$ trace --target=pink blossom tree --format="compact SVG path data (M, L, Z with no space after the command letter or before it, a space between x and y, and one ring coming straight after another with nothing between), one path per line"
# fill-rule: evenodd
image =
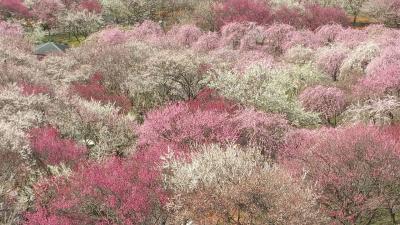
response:
M322 129L314 132L306 131L298 132L288 136L287 150L282 152L282 164L300 176L304 177L316 186L319 196L319 201L322 205L325 212L338 223L347 225L354 224L364 224L379 217L379 212L388 212L385 216L392 219L392 224L396 224L395 209L399 204L399 194L396 190L400 187L399 179L400 175L400 158L398 142L380 128L369 126L358 125L349 127Z
M2 15L5 17L9 17L11 13L14 13L21 16L28 17L30 16L30 14L29 10L25 4L20 0L1 0L0 3L0 15Z
M267 28L265 38L265 47L270 54L279 56L280 55L284 52L284 47L287 41L290 40L290 36L295 29L295 28L289 25L285 24L273 24Z
M319 27L316 31L316 34L318 38L324 44L329 44L335 41L337 36L344 30L343 26L336 24L327 24L329 25L324 25Z
M172 42L175 42L176 45L184 47L189 47L198 40L201 35L202 35L202 31L197 27L194 25L183 25L181 26L176 26L171 29L167 34L167 37L171 39Z
M58 13L60 13L65 7L61 1L57 0L41 0L35 2L32 7L32 12L33 16L37 18L40 21L48 28L52 28L57 24L58 20Z
M240 45L239 49L242 51L261 50L262 50L266 37L266 27L264 26L254 26L254 24L252 24L241 39L240 41Z
M97 0L83 0L79 2L78 8L82 9L83 10L88 10L89 12L100 13L101 13L102 7L99 1Z
M5 36L16 37L22 37L23 35L23 29L20 24L7 22L5 21L0 21L0 34Z
M212 110L221 112L225 112L232 113L238 109L238 105L234 102L230 101L219 95L218 94L215 90L208 88L203 88L196 96L195 98L186 102L188 105L191 111L203 110L207 111Z
M340 69L344 60L347 56L349 51L348 49L340 46L333 46L331 47L323 48L317 53L315 61L318 68L320 70L329 76L334 80L332 81L337 81L340 73Z
M400 46L398 45L390 45L385 48L381 51L379 56L372 59L370 63L367 66L366 71L367 75L372 75L377 73L381 73L380 71L385 69L391 66L395 66L399 64L400 62Z
M139 137L138 142L139 146L150 146L159 143L170 143L173 145L181 146L181 148L186 149L192 144L199 143L218 143L231 142L237 139L238 133L231 124L227 123L229 119L229 114L225 112L220 112L213 110L201 110L191 111L190 107L184 103L177 103L175 104L171 104L159 109L154 110L148 113L144 122L138 129L138 133Z
M321 46L321 45L320 41L318 37L313 31L307 30L294 30L289 33L287 41L284 43L283 47L284 51L290 50L289 49L297 46L301 46L306 48L315 49Z
M202 34L194 44L193 42L192 49L194 49L195 51L202 52L208 52L217 48L218 48L219 44L219 40L220 38L218 34L214 32L210 32L208 33Z
M343 91L337 88L333 87L327 87L319 85L318 86L312 87L306 89L300 94L299 98L302 104L305 109L319 113L321 118L325 120L328 124L336 125L336 117L344 110L345 106L345 96Z
M275 160L278 152L282 147L287 133L291 128L284 116L277 114L268 114L251 109L243 109L236 112L231 120L235 127L239 132L239 136L237 143L243 146L249 146L258 148L265 157L270 159Z
M361 78L355 86L355 93L361 96L368 97L368 96L373 97L373 96L377 97L382 96L386 94L390 94L400 96L400 66L393 64L383 68L375 73L365 77Z
M109 28L101 31L99 35L99 42L112 45L124 43L128 38L127 34L123 31L117 28Z
M312 30L314 30L323 25L330 24L334 23L344 25L342 26L346 26L348 25L348 21L346 13L343 9L335 7L323 7L317 4L312 4L314 5L306 5L305 8L305 21L306 27L307 27Z
M177 152L182 152L186 153L190 152L193 144L206 144L217 143L221 144L232 143L236 143L245 146L253 146L259 148L266 157L274 159L279 148L283 143L284 136L290 128L286 119L282 115L267 114L251 109L241 109L236 105L217 96L210 90L206 89L196 99L186 102L182 102L168 105L162 108L151 111L147 116L144 122L138 129L138 144L140 149L152 149L156 146L161 146L156 149L164 148L166 153L168 147L175 148Z
M220 45L224 47L227 47L233 49L238 49L240 45L241 39L244 37L248 30L249 30L255 25L251 23L245 23L233 22L225 25L221 28L221 34Z
M239 72L240 73L244 73L248 69L255 66L260 66L261 68L268 69L273 68L276 62L275 61L272 55L266 54L265 52L261 51L253 50L255 51L246 51L241 53L238 58L234 64L233 69Z
M268 5L261 1L257 0L226 0L220 3L219 3L214 6L214 10L216 27L220 28L228 23L235 22L255 22L259 24L266 24L270 23L272 19L272 15L271 10Z
M128 32L130 37L143 41L145 41L151 39L155 39L159 37L163 37L164 33L164 32L161 26L157 23L149 20L145 20L144 22L140 24L135 26L132 30Z
M356 47L357 46L361 43L366 41L369 39L368 34L365 30L361 30L350 28L346 28L348 29L345 29L336 36L336 42L341 44L347 47L352 48Z
M293 26L297 28L304 28L305 24L305 20L303 12L300 8L294 7L289 7L285 5L279 7L279 8L275 10L273 15L274 17L274 22L279 23L287 24Z

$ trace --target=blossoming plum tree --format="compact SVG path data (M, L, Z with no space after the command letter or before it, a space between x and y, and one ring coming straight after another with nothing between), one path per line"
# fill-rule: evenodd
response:
M398 142L389 135L379 128L371 126L357 125L348 127L324 129L312 132L305 131L302 135L294 135L301 138L288 138L287 147L288 151L282 155L284 164L295 173L308 179L315 184L320 195L319 200L330 217L343 224L355 224L373 220L380 216L374 212L385 210L389 213L385 214L395 223L394 210L398 205L398 193L392 191L399 188L399 167L400 167Z

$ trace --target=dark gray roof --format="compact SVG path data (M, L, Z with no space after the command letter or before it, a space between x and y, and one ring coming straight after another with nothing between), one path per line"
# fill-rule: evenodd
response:
M37 55L45 55L51 53L64 53L68 46L63 44L59 44L52 42L48 42L38 45L35 49L34 54Z

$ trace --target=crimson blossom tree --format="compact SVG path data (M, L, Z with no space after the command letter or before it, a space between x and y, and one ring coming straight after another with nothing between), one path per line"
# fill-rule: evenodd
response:
M20 86L22 89L22 93L27 96L35 94L51 94L51 92L50 88L45 85L28 83L29 82L22 82L21 81Z
M400 150L398 141L389 133L384 129L378 127L362 125L355 125L348 127L321 129L317 131L297 131L287 136L287 144L281 155L282 164L296 174L315 184L319 195L319 201L328 215L339 223L344 225L357 224L370 224L383 219L378 217L384 212L389 212L383 216L391 219L391 224L397 224L395 216L396 209L400 203L400 196L399 192L400 184Z
M25 214L26 225L30 225L45 224L49 225L64 224L129 224L133 225L146 224L161 224L164 219L161 206L166 203L166 196L161 186L157 184L159 176L156 176L148 170L141 169L141 163L136 158L125 160L116 158L112 158L102 162L91 162L79 168L69 176L54 177L43 181L36 185L35 190L36 197L34 211Z
M116 95L110 94L106 88L102 83L104 77L99 73L95 73L90 79L87 84L80 84L78 83L73 85L71 89L72 93L78 94L78 95L87 100L94 100L99 101L105 104L112 103L121 108L121 112L126 113L132 108L131 102L130 102L129 98L124 95Z
M65 163L71 163L79 159L84 156L85 152L87 151L86 147L78 145L74 140L68 139L62 139L58 130L50 126L46 126L48 127L34 128L29 131L30 143L33 152L42 163L52 165L58 164L62 162Z
M82 10L88 10L89 12L100 13L101 13L102 7L99 1L95 0L82 0L84 1L80 1L78 7L79 8Z

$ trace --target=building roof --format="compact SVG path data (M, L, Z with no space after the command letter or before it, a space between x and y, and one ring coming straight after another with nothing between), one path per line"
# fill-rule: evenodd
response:
M45 55L51 53L64 53L68 46L63 44L59 44L52 42L48 42L38 45L35 49L34 54L37 55Z

